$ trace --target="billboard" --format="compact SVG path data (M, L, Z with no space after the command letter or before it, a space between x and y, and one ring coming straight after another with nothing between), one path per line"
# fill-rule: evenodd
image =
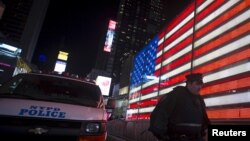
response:
M61 51L60 50L57 58L58 59L62 60L67 61L68 57L68 55L69 53Z
M55 66L54 71L60 73L60 74L65 71L66 67L66 62L61 61L57 60Z
M150 115L158 101L161 97L169 92L176 86L185 85L185 76L191 72L197 73L198 72L203 74L204 85L201 91L201 95L206 103L208 116L212 120L218 120L231 121L244 119L250 121L250 54L250 31L249 33L250 22L249 1L197 1L192 3L171 22L147 45L139 52L135 55L133 67L131 74L129 96L129 104L126 118L130 120L145 119L149 119Z
M108 30L106 36L105 44L104 47L104 51L107 52L111 52L111 49L114 36L115 32L116 22L111 20L109 22Z
M20 56L22 50L21 49L14 46L8 45L9 44L0 43L0 55L10 56L11 57L15 57Z
M108 96L110 91L111 83L111 78L110 77L98 76L96 80L96 84L99 85L100 89L101 89L102 95Z

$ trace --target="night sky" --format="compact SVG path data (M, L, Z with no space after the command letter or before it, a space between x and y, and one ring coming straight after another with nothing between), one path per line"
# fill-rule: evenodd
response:
M104 42L109 19L116 20L117 11L118 11L119 0L105 0L105 3L101 1L85 0L70 0L72 1L64 0L51 0L40 35L32 61L32 63L37 65L39 69L49 71L54 69L54 64L59 50L65 51L70 53L69 56L66 71L74 74L78 74L84 77L94 66L98 48L104 45Z
M92 0L85 1L87 0L51 0L43 25L34 55L32 61L32 63L37 65L39 69L49 71L53 70L56 58L59 50L69 52L69 56L66 71L75 74L82 76L86 76L91 70L94 67L97 55L98 49L103 47L107 30L108 23L109 19L116 20L117 12L118 12L119 0L106 0L104 1L100 0L96 1ZM167 10L169 14L169 21L179 14L187 4L189 4L191 0L168 0L169 6Z

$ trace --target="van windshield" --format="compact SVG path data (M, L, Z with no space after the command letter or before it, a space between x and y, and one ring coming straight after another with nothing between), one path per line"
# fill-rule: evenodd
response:
M30 74L19 74L3 85L0 89L0 97L4 97L28 99L48 101L58 102L65 103L81 105L93 107L103 108L103 101L101 93L99 87L93 84L78 80L62 77L48 75Z

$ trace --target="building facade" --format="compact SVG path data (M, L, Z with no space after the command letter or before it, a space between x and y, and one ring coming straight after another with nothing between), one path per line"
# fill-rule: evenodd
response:
M169 0L121 0L117 18L117 27L116 34L114 40L114 48L113 53L114 51L112 74L113 72L113 83L123 83L120 87L121 89L128 86L128 82L127 84L120 81L129 81L129 77L130 69L131 63L126 62L129 57L133 56L149 42L167 23L171 19L180 11L176 10L172 10L172 14L170 11L171 7L175 6L176 9L181 9L190 2L190 0L177 4L178 1L174 3ZM123 72L124 69L128 70L128 72ZM128 66L124 65L125 61Z
M0 42L3 43L11 45L21 49L22 50L21 55L21 57L30 62L31 61L36 44L43 22L47 9L49 2L49 0L1 0L2 2L5 6L4 12L3 12L0 24L0 30L3 35L1 37Z
M115 97L116 101L116 108L119 112L115 111L115 112L123 115L117 115L118 117L126 115L126 108L125 104L127 104L130 78L130 73L132 68L132 64L135 54L145 46L159 31L166 25L168 21L176 16L191 0L178 2L179 1L165 0L121 0L120 3L116 21L117 23L114 36L111 52L104 52L101 48L101 55L99 51L96 68L107 72L108 76L112 78L112 86L113 90L111 90L110 96ZM124 105L120 108L119 105Z
M215 1L197 0L192 3L173 20L148 44L135 56L133 68L131 75L129 98L129 104L126 116L127 120L132 120L149 119L150 115L158 101L161 97L169 92L175 87L179 85L185 85L185 76L190 73L195 72L203 73L204 86L200 92L205 101L209 118L214 121L226 121L239 122L250 121L250 82L249 84L250 76L250 22L250 4L248 0L230 1Z

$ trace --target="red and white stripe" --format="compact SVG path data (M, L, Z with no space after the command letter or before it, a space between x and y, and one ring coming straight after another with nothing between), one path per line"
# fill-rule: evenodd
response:
M157 79L145 83L138 87L131 90L130 95L129 105L127 113L127 119L148 119L152 111L157 103L160 96L169 92L175 87L181 85L185 85L185 75L189 74L192 66L192 72L200 72L204 74L204 80L205 84L201 91L201 94L204 98L208 109L207 111L210 119L250 119L250 109L249 105L250 101L250 61L250 0L233 0L229 1L225 0L216 1L212 0L196 0L197 7L195 12L195 3L190 4L186 9L163 30L159 34L160 39L158 43L158 52L156 58L155 75ZM195 26L192 25L196 22Z

